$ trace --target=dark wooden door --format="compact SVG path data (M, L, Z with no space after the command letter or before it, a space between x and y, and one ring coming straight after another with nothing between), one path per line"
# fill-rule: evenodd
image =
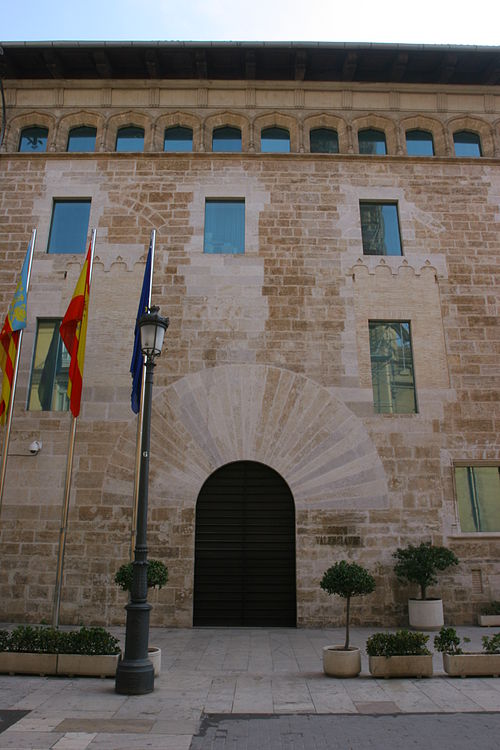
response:
M241 461L226 465L212 474L204 484L198 497L196 513L194 597L194 625L243 626L296 626L295 535L295 513L293 496L288 486L279 474L265 465L248 461Z

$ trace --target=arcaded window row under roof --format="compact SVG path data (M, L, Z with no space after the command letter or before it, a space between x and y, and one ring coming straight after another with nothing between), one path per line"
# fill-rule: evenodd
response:
M212 152L242 152L242 134L240 128L229 126L221 126L212 131ZM164 152L193 152L193 128L178 125L165 129L163 147ZM269 127L262 130L260 134L261 153L283 153L290 152L290 132L284 127ZM75 153L94 152L96 147L97 128L89 126L78 126L69 130L66 151ZM320 126L309 131L309 149L311 153L339 153L339 142L337 130ZM429 131L417 128L406 131L406 153L411 156L435 156L433 133ZM18 151L27 153L46 152L49 128L33 125L21 129ZM144 148L144 128L133 125L118 127L115 144L115 152L142 152ZM388 153L385 131L373 128L358 130L358 148L360 154L377 155L384 155ZM460 130L453 133L454 151L457 157L482 157L481 139L479 134L468 130Z

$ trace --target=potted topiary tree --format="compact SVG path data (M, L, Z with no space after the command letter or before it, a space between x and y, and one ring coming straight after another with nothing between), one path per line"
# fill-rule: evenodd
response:
M164 563L158 560L150 559L147 564L147 586L150 588L156 588L160 589L168 582L168 570ZM133 563L129 562L122 565L115 574L114 581L122 590L130 592L132 584L133 572Z
M340 677L348 677L357 676L361 670L360 648L350 646L349 642L350 612L350 601L352 596L359 596L371 593L375 588L375 580L366 569L356 564L344 560L336 563L325 572L320 583L321 588L330 595L335 594L346 600L345 631L345 640L344 645L331 645L323 648L323 667L326 675Z
M150 559L147 564L147 584L148 588L156 588L160 589L168 582L168 570L164 563L158 560ZM133 563L129 562L122 565L118 570L115 575L114 581L122 590L130 592L132 586L133 572ZM148 652L149 658L153 665L155 677L159 676L161 669L161 648L154 646L148 646Z
M411 544L404 548L398 548L393 557L397 560L394 569L399 581L419 584L420 588L421 599L409 598L409 623L411 627L421 630L439 630L444 623L442 598L427 598L427 588L437 583L437 573L458 564L458 559L450 549L440 546L435 546L428 542L424 542L417 546Z

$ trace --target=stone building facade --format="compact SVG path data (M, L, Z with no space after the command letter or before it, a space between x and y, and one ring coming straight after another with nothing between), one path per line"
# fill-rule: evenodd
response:
M47 253L54 200L90 199L89 226L97 229L81 415L78 422L62 593L61 622L124 623L124 595L113 583L114 572L129 556L137 421L130 408L130 361L134 325L150 232L157 231L153 300L170 319L165 349L155 368L148 534L150 556L163 560L169 568L168 586L152 595L152 624L189 627L193 624L196 506L204 484L218 469L244 460L278 472L294 498L297 626L339 624L343 605L328 598L318 586L324 569L346 558L367 566L377 580L377 592L352 605L355 623L405 625L408 596L416 593L395 580L392 554L397 547L426 540L452 547L461 565L439 579L447 619L457 623L472 623L482 602L500 598L500 527L494 506L490 526L469 530L457 502L457 467L498 468L500 463L498 286L500 230L500 50L344 45L4 45L5 134L0 154L0 309L3 317L11 300L32 227L38 228L1 516L0 620L40 622L51 618L70 419L69 412L27 408L38 322L63 317L82 265L83 253ZM416 409L378 413L374 407L374 354L370 346L370 322L410 325ZM215 200L244 203L244 252L204 252L205 204ZM396 205L401 251L396 254L364 252L361 205ZM69 132L80 125L97 131L93 152L66 152ZM192 131L192 152L164 150L164 132L178 126ZM219 127L241 131L241 151L213 151L213 134ZM23 130L32 126L46 130L46 148L40 152L18 152ZM123 127L141 128L144 138L140 151L116 152L117 135ZM336 132L338 153L311 152L311 130ZM433 156L409 155L407 132L432 134ZM288 133L289 152L264 151L261 135L267 129ZM361 133L383 133L387 153L363 153ZM460 156L456 133L480 145L478 155ZM43 442L38 456L28 452L32 439Z

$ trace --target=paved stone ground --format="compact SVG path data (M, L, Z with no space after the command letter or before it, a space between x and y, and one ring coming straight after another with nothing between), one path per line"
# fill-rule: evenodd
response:
M498 750L500 743L500 714L469 714L451 715L428 714L423 715L371 716L317 715L265 716L257 717L248 715L236 716L215 715L203 718L199 735L193 738L190 750L384 750L406 748L424 748L428 750L470 750L478 746L483 750Z
M352 733L351 744L333 745L335 734L327 723L337 726L341 738L349 726L364 727L367 719L397 736L407 730L408 742L404 747L433 747L428 742L418 745L422 735L418 733L412 746L411 730L402 729L401 717L418 726L452 726L454 714L463 714L464 722L472 721L487 742L491 731L500 738L497 722L500 711L500 678L452 679L443 674L440 654L434 657L435 678L417 680L380 680L369 677L366 654L362 654L362 676L349 680L326 678L321 671L322 646L342 642L341 630L251 629L194 629L152 629L149 642L162 648L162 672L151 695L129 697L115 694L113 680L38 677L32 676L0 676L0 709L30 712L0 733L0 749L29 750L185 750L202 748L246 750L238 734L243 726L258 733L247 741L248 748L276 749L262 740L264 727L283 727L276 750L310 750L309 737L328 738L328 747L358 750ZM458 628L459 634L471 637L470 649L480 648L481 636L492 629ZM362 646L373 630L353 628L352 643ZM229 715L256 717L228 724L209 724L222 714L227 722ZM398 748L390 733L385 744L370 747ZM215 733L222 728L226 744ZM461 730L457 732L459 741L468 736ZM455 744L442 744L440 748L459 747ZM279 716L277 723L269 720L269 715ZM113 629L123 639L123 629ZM500 748L500 740L490 747ZM234 743L230 732L236 732Z

